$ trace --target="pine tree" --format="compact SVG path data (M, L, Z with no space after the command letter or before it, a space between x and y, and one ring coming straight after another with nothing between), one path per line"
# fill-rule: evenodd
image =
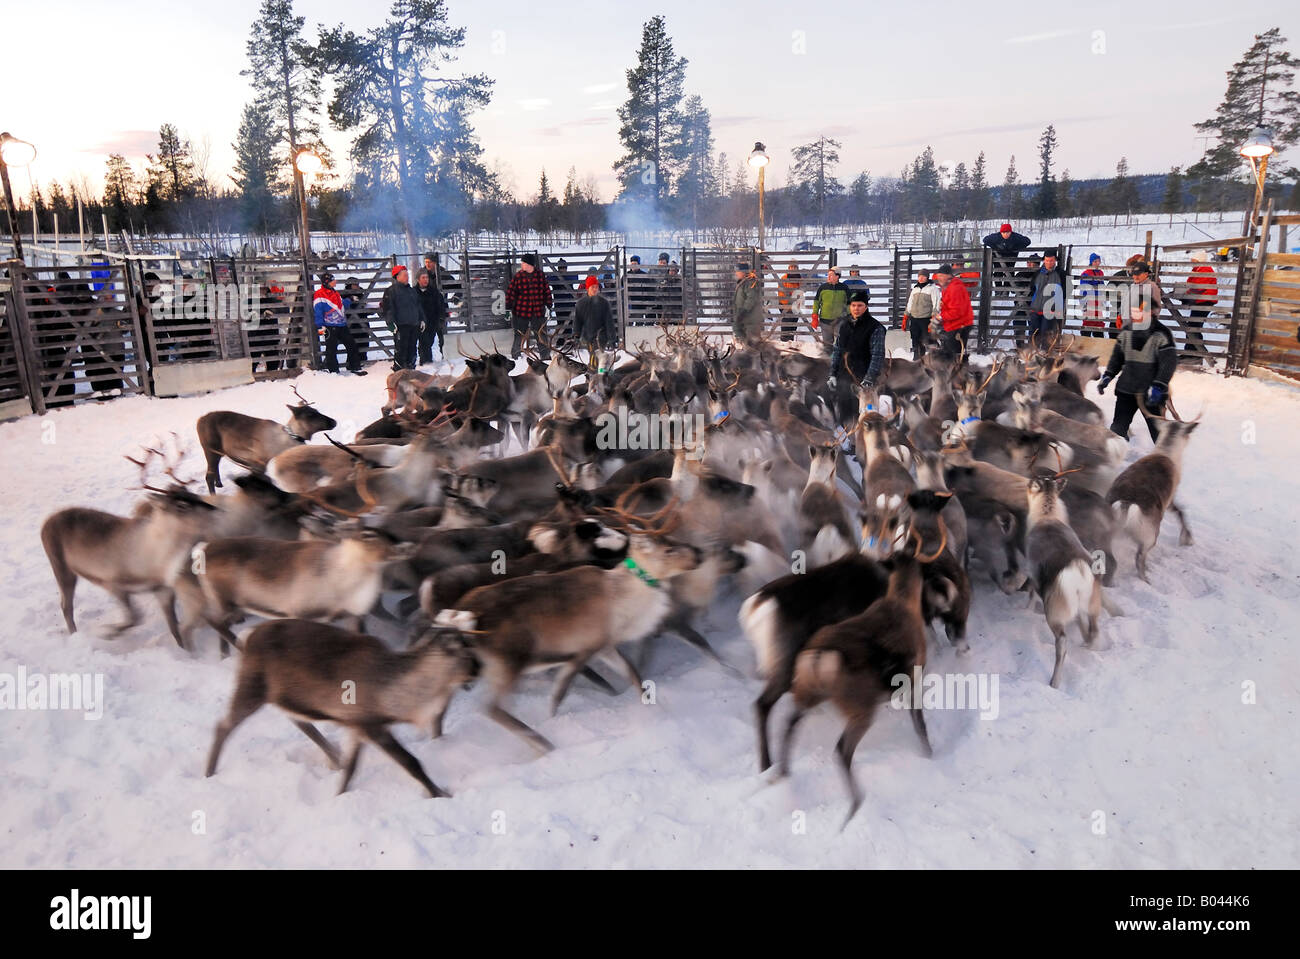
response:
M961 220L966 218L969 204L970 188L970 176L964 162L959 162L955 168L952 182L948 190L949 202L949 213L953 219Z
M277 156L277 141L271 109L265 101L255 100L244 107L236 142L232 145L236 155L235 168L230 177L238 191L241 219L245 226L256 232L266 234L283 225L285 219L277 208L284 193L283 166Z
M1064 170L1057 186L1057 216L1068 217L1075 215L1076 208L1072 194L1073 188L1069 170Z
M989 215L990 209L990 191L987 176L987 170L985 153L981 150L972 169L971 178L971 194L969 208L969 215L975 219L982 219Z
M359 166L375 170L377 187L395 187L395 213L411 249L416 249L416 225L436 234L466 219L473 196L489 187L492 178L482 161L482 151L469 122L469 111L488 102L492 83L485 75L445 76L440 69L465 42L465 29L449 27L445 0L394 0L385 23L359 34L341 25L322 33L316 61L334 80L334 95L329 106L330 121L338 130L357 132L349 154Z
M843 147L839 141L820 135L815 141L795 147L792 151L793 163L790 174L792 184L805 189L818 223L824 228L827 199L842 193L842 187L834 175L834 169L839 161L839 150Z
M907 187L905 193L905 208L909 214L924 220L931 220L937 215L940 203L941 178L939 169L935 162L932 147L928 146L913 162L907 176Z
M1295 72L1300 62L1283 48L1287 41L1276 27L1255 36L1254 42L1244 56L1227 72L1228 88L1214 116L1195 125L1196 129L1217 136L1217 142L1208 145L1201 159L1188 170L1189 175L1200 178L1236 178L1249 172L1237 150L1257 126L1271 129L1274 146L1279 152L1300 140L1300 93L1292 89ZM1282 179L1297 176L1295 169L1273 161L1268 170L1269 179Z
M534 203L533 216L533 226L540 234L547 235L554 231L558 223L560 214L559 205L552 191L544 167L540 177L538 194Z
M158 155L146 154L149 161L148 175L150 184L155 187L158 197L165 202L176 204L192 196L195 191L195 175L190 143L182 139L174 125L165 123L159 129Z
M1054 125L1049 124L1040 137L1039 144L1040 170L1039 186L1033 211L1038 218L1047 219L1056 217L1058 209L1058 201L1056 183L1052 173L1053 158L1058 145Z
M863 171L853 181L850 187L850 193L853 204L853 222L867 222L869 213L872 180L869 172Z
M1136 210L1139 204L1139 197L1136 184L1128 175L1129 169L1127 159L1123 156L1117 164L1115 177L1107 189L1109 205L1114 212L1130 214Z
M637 66L627 71L628 99L617 111L620 122L619 137L626 153L613 166L622 186L620 196L648 198L661 207L686 159L687 148L683 131L685 117L682 106L685 71L688 61L676 55L662 16L655 16L644 24Z
M292 0L262 0L258 18L251 26L246 48L250 68L241 71L241 76L248 76L258 99L267 108L275 155L282 166L288 171L297 147L310 148L329 164L329 154L322 140L318 117L321 111L322 87L314 49L303 37L304 17L294 16Z
M1161 208L1162 212L1171 213L1183 212L1184 206L1184 178L1180 166L1173 166L1166 177L1164 195Z
M698 227L699 215L704 202L717 195L717 187L712 158L713 144L710 113L698 95L693 95L685 101L683 133L686 164L676 182L676 195L693 228Z
M1021 190L1018 172L1016 168L1014 155L1012 155L1003 183L1001 202L1008 218L1018 215L1021 203Z
M118 230L130 228L132 211L136 205L139 192L139 184L134 172L122 154L110 154L106 166L105 183L103 203L114 229Z

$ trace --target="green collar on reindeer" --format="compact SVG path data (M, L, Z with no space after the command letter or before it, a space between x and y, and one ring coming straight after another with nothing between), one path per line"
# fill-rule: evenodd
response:
M291 430L289 426L284 426L283 429L291 438L301 443L306 443L308 439L295 433Z
M623 560L623 565L631 572L648 585L654 588L660 588L660 581L650 576L644 569L640 568L637 564L630 556Z

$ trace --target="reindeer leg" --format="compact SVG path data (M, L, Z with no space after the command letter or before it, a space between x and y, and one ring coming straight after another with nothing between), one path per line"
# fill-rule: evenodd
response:
M550 707L550 715L555 717L559 705L567 693L568 689L574 678L589 658L589 656L581 656L574 659L562 666L551 696Z
M386 727L380 725L362 727L362 732L368 740L381 748L395 761L426 788L432 798L447 797L451 795L442 790L430 780L418 760L397 741Z
M795 730L797 725L807 712L796 707L788 719L785 734L781 746L781 753L778 768L778 778L788 777Z
M852 774L851 765L854 751L871 724L872 716L868 714L850 719L836 745L836 749L851 797L851 807L842 827L841 832L852 819L862 802L861 792Z
M113 591L113 595L123 607L127 617L125 622L111 628L110 635L114 638L138 624L139 620L139 614L135 607L130 594L124 591Z
M497 702L493 702L488 708L488 715L500 724L524 738L542 753L549 752L554 748L552 744L530 727L503 709Z
M219 465L223 454L205 448L204 451L207 464L207 471L205 477L210 495L215 493L215 488L223 486L219 473Z
M921 741L925 755L928 757L933 757L933 750L929 739L922 706L919 701L910 711L913 724L916 732Z
M740 678L740 672L724 661L703 636L689 622L684 614L673 618L666 624L664 628L673 632L703 652L726 670Z
M183 649L187 648L183 642L177 617L175 602L175 593L171 590L160 590L158 594L159 604L171 634L177 643Z
M65 619L65 623L70 634L76 633L77 629L74 618L73 605L73 598L77 582L76 574L69 574L66 582L61 579L58 583L60 594L61 609Z
M768 720L773 706L790 687L793 677L793 658L789 657L778 665L754 705L756 713L758 731L760 772L767 770L772 764L768 735Z
M638 694L642 691L643 687L642 679L632 661L620 650L616 647L613 647L613 651L627 675L632 686L637 690Z
M242 677L238 683L227 717L217 726L206 766L205 777L210 777L215 774L220 752L226 739L234 729L238 725L254 713L264 704L266 689L263 677L250 675L246 678Z
M1181 529L1179 541L1179 546L1189 546L1194 544L1192 534L1186 520L1184 511L1177 503L1171 503L1170 509L1174 512L1180 524Z
M294 725L305 734L308 738L325 752L332 768L336 769L340 768L338 752L311 723L295 720Z
M584 666L580 671L581 674L608 695L612 696L617 695L617 690L602 676L590 666Z
M1067 638L1063 624L1049 624L1054 635L1056 651L1054 670L1049 685L1053 688L1059 688L1062 670L1067 650Z
M356 771L363 742L362 737L353 732L353 737L346 756L343 762L343 774L339 789L336 795L341 795L347 788Z

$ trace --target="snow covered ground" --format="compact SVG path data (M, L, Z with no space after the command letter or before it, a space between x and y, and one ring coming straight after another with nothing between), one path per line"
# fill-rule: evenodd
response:
M142 626L112 642L96 634L121 614L107 595L83 582L77 596L78 635L66 636L37 529L48 512L77 503L127 513L138 474L121 456L172 429L193 444L189 471L202 475L192 427L198 414L223 407L280 418L292 397L288 383L262 383L202 397L162 400L136 397L0 424L0 497L10 521L0 537L0 673L101 673L105 685L102 719L64 711L0 710L5 782L0 798L0 867L642 866L1031 867L1293 867L1298 863L1300 754L1294 747L1300 692L1300 578L1296 566L1300 391L1287 386L1183 372L1173 381L1182 413L1206 412L1186 456L1182 490L1197 545L1181 549L1172 517L1153 556L1152 586L1135 579L1128 545L1114 596L1128 615L1103 621L1104 649L1086 652L1073 634L1061 690L1048 688L1053 654L1045 621L976 575L969 657L931 640L930 671L990 674L998 679L997 718L982 720L976 710L932 711L928 718L935 756L923 759L907 716L884 708L858 749L854 772L866 792L863 808L841 834L848 799L832 749L842 724L827 705L802 724L790 780L772 782L758 774L751 704L761 683L730 676L675 639L660 639L647 675L658 684L654 706L627 691L612 699L579 681L555 719L546 718L547 677L528 679L514 710L558 746L544 758L481 714L482 690L457 695L439 742L410 726L395 731L454 799L430 800L403 771L372 747L343 797L319 750L270 707L233 733L215 778L202 777L212 731L231 694L235 661L219 662L210 632L197 659L177 649L150 600ZM372 419L382 399L382 368L366 379L308 372L295 385L343 423L339 436ZM723 655L752 676L753 654L734 622L739 597L727 595L703 629ZM1132 456L1151 446L1142 430ZM784 701L772 719L783 730Z

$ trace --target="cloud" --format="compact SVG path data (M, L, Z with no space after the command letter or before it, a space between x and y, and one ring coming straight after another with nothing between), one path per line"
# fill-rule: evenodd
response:
M589 106L587 111L600 111L605 112L615 110L619 105L612 101L600 101Z
M1030 130L1041 131L1049 122L1055 124L1059 130L1067 124L1078 124L1103 121L1113 118L1121 114L1112 114L1065 117L998 125L990 125L932 133L924 137L908 140L871 144L874 149L890 149L931 145L935 142L961 136L1021 132Z
M725 116L713 117L711 121L711 125L713 129L752 123L760 121L763 118L756 116L747 116L737 115L735 116Z
M588 118L566 121L556 125L535 130L537 136L558 137L565 135L566 130L577 127L602 126L611 122L611 118L601 117Z
M113 134L101 142L88 147L84 152L108 154L115 153L130 157L141 157L148 153L157 151L159 134L157 130L125 130Z
M520 108L526 111L538 111L546 108L552 106L552 101L547 98L530 98L517 101Z
M1008 44L1026 44L1039 42L1044 40L1055 39L1075 35L1081 32L1077 30L1058 30L1053 31L1007 38L1004 42Z
M607 83L603 84L590 85L582 88L582 93L592 95L606 93L614 90L619 87L619 83Z

